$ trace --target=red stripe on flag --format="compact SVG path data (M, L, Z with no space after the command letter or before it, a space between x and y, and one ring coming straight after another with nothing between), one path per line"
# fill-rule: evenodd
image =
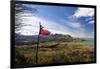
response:
M50 35L50 32L48 30L41 28L40 30L40 34L43 35Z

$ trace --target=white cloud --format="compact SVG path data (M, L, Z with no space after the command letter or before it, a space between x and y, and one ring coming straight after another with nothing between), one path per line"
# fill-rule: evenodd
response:
M94 19L91 17L86 19L84 20L86 21L90 21Z
M36 34L34 35L38 34L39 30L39 24L37 23L41 22L44 27L48 29L46 30L48 30L52 33L53 33L68 34L73 36L74 37L86 37L86 35L84 31L80 22L76 22L76 20L74 23L74 19L72 22L68 21L70 22L66 21L67 26L64 26L59 23L52 21L48 20L45 18L46 19L42 18L41 18L37 16L33 16L33 15L29 13L24 13L26 14L20 14L21 17L22 15L23 23L27 25L28 24L30 24L30 26L23 26L19 32L21 32L21 34L26 35L32 35ZM71 30L73 28L75 31L74 32L72 31L68 28L66 27L69 26L70 26ZM82 14L80 15L78 14L77 13L78 17L82 16Z
M87 18L84 20L88 22L88 24L93 24L94 22L93 15L94 17L94 9L92 8L78 8L73 15L68 18L74 21L77 21L75 22L77 23L73 22L72 25L70 22L70 26L71 26L76 29L73 33L72 31L72 35L75 37L87 38L88 37L94 37L87 34L86 34L85 30L86 31L84 27L81 23L81 22L76 22L78 21L80 21L79 18L84 17L90 17L88 18Z
M70 18L66 20L65 19L61 19L60 21L61 23L65 23L65 25L75 29L80 29L81 27L81 22L77 20L72 17L68 17Z
M92 20L87 23L89 24L94 24L94 20Z
M94 9L92 8L79 8L74 12L76 13L72 16L74 16L78 18L82 17L86 17L91 16L89 17L94 16Z
M81 27L80 23L71 23L70 21L69 26L71 26L73 28L78 29L82 28Z
M88 21L88 24L94 24L93 15L94 17L94 9L92 8L79 8L75 11L74 15L71 16L77 18L75 19L82 17L91 17L89 18L88 18L84 21Z
M69 32L67 28L65 30L64 28L61 24L57 23L56 22L45 19L35 16L32 16L30 13L28 17L28 13L24 14L20 14L21 20L22 18L23 24L26 26L22 26L20 30L15 32L18 33L25 35L37 35L39 31L39 23L40 21L44 28L45 28L51 32L52 33L61 33L65 34L70 33ZM28 26L28 24L29 24L29 25ZM60 28L57 28L58 27ZM66 33L66 32L67 32L68 33Z
M79 21L74 17L69 17L69 19L67 20L63 19L59 20L63 23L66 23L65 26L70 28L68 34L69 34L74 37L78 37L83 38L87 37L84 29L83 26L80 21Z

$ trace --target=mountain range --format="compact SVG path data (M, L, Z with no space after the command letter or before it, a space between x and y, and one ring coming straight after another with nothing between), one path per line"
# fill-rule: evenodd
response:
M34 43L37 43L38 37L38 35L27 35L15 34L15 45L30 45ZM63 41L68 40L66 41L74 39L73 38L73 37L69 35L57 34L52 34L47 36L40 35L40 40L41 42L54 41L61 41L62 40Z

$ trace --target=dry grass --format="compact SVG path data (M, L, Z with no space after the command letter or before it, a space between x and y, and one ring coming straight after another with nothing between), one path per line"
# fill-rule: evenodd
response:
M38 55L38 64L45 64L60 63L68 63L79 62L83 62L94 61L95 57L94 59L94 46L86 46L78 43L70 42L69 43L65 42L64 43L60 43L56 45L58 46L52 47L51 48L49 43L49 45L48 44L44 44L46 45L41 47L37 50L39 50ZM28 64L36 64L36 48L33 46L16 46L16 57L17 61L16 59L16 64L21 64L19 63ZM48 47L46 47L46 46L50 46ZM50 45L52 46L52 44ZM19 58L20 57L22 58Z

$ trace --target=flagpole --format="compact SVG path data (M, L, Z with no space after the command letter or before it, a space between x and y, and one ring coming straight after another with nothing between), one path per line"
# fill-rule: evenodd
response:
M40 36L41 24L39 22L39 31L37 43L36 52L36 64L38 64L38 49L40 40Z

